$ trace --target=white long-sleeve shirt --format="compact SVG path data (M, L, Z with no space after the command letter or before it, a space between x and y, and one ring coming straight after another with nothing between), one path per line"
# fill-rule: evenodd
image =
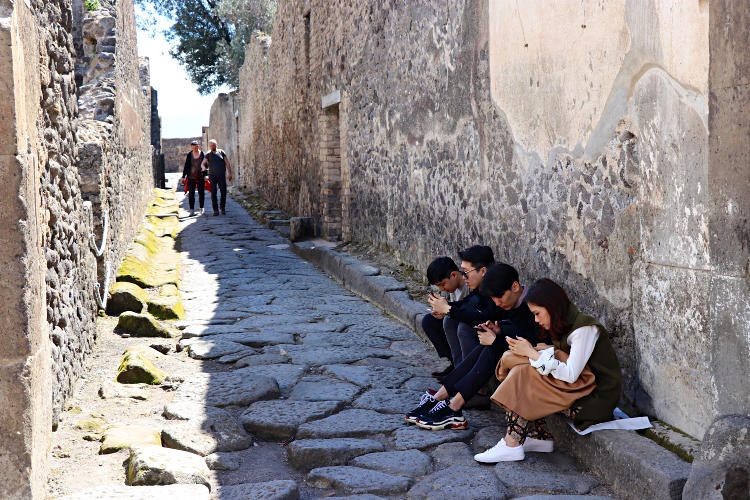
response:
M540 352L540 357L536 360L529 359L531 365L537 369L541 374L546 375L550 374L554 377L565 382L572 383L577 380L589 359L594 349L599 336L599 332L597 326L585 326L577 329L568 335L567 342L570 346L570 353L567 362L563 362L554 358L554 348L549 348Z

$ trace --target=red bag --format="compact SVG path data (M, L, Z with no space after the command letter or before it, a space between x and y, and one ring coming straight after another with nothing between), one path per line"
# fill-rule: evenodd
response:
M207 192L211 192L212 190L212 188L210 180L207 178L205 178L205 180L204 187Z
M183 178L181 181L183 184L184 189L184 193L187 193L188 191L188 182L187 178Z

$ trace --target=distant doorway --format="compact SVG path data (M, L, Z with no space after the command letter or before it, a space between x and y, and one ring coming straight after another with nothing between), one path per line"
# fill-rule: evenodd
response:
M342 239L342 169L339 103L338 102L323 109L319 119L320 159L322 174L321 197L322 209L322 234L324 238L334 242Z

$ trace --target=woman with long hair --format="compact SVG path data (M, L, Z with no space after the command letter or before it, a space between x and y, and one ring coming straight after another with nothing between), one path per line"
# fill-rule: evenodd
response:
M582 429L597 423L611 420L621 392L622 379L619 363L606 330L596 319L580 312L557 283L545 278L535 282L528 291L526 301L541 330L541 336L553 344L539 344L535 347L524 339L506 338L510 348L500 360L496 374L501 383L491 400L506 409L508 426L505 436L492 448L474 456L477 461L487 463L524 460L527 441L532 444L527 451L553 451L551 437L545 428L544 417L560 412L572 418L577 428ZM549 446L539 446L546 441Z

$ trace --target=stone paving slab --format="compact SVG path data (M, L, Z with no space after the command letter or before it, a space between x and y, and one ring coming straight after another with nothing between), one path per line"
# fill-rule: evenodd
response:
M170 448L186 451L200 455L205 456L218 451L223 452L237 451L245 449L252 445L252 439L228 412L212 412L211 417L201 422L195 420L189 421L175 421L165 424L161 434L163 446Z
M300 426L297 435L302 438L357 437L390 432L404 425L402 415L387 415L370 410L350 409L314 422L309 422Z
M494 468L497 477L508 487L519 493L531 493L535 492L573 494L587 494L600 483L593 476L581 472L576 469L574 462L567 457L557 454L529 454L524 462L508 462L497 464Z
M209 500L209 489L204 485L193 484L189 485L178 484L154 486L130 486L119 484L101 486L85 490L69 495L57 497L57 500L169 500L179 499L204 500Z
M393 413L402 415L409 411L418 405L420 397L422 393L420 392L402 389L375 388L369 390L356 399L352 405L356 408L370 409L388 413Z
M237 370L234 373L239 375L270 377L276 380L282 393L287 393L297 382L305 372L307 370L307 366L287 364L272 364L268 365L251 366ZM262 398L266 400L271 398Z
M288 448L289 461L294 466L301 469L310 469L323 466L338 465L346 464L352 458L373 452L379 452L385 449L384 445L378 440L357 438L335 438L331 439L299 439L292 442Z
M423 476L429 473L432 467L432 460L430 456L423 452L415 450L407 450L403 451L392 451L371 453L357 457L351 461L351 465L380 471L391 474L413 477Z
M220 486L216 491L212 493L211 499L230 500L247 500L252 499L275 500L297 500L299 497L299 488L296 482L291 480L279 480L259 483L249 483L226 486Z
M279 394L279 385L275 378L261 374L243 373L248 368L231 372L208 374L196 374L186 378L175 393L173 402L191 401L219 407L230 406L246 406L253 402L260 400L277 398Z
M245 429L249 432L261 438L272 440L286 440L294 437L299 426L308 421L325 417L333 413L341 407L341 403L336 401L300 401L278 400L276 401L261 401L253 404L241 414L240 420Z
M418 449L424 449L439 445L444 443L458 441L465 441L471 438L474 432L471 428L464 430L452 430L432 431L424 430L412 425L412 426L400 428L394 433L395 441L395 447L397 450Z
M341 364L324 366L324 370L328 373L338 378L364 387L373 386L389 388L397 388L412 376L410 374L396 368L367 366L358 366Z
M361 388L357 385L341 381L333 378L321 376L312 376L304 378L295 385L288 398L293 400L314 401L342 401L349 402L358 394Z
M509 497L509 493L489 468L477 467L454 466L428 475L408 491L406 498L415 500L441 498L458 498L470 500L502 500Z
M333 466L314 469L308 474L307 479L309 483L322 488L332 487L354 493L371 493L388 495L401 493L407 490L413 481L409 478L357 467L345 466Z

